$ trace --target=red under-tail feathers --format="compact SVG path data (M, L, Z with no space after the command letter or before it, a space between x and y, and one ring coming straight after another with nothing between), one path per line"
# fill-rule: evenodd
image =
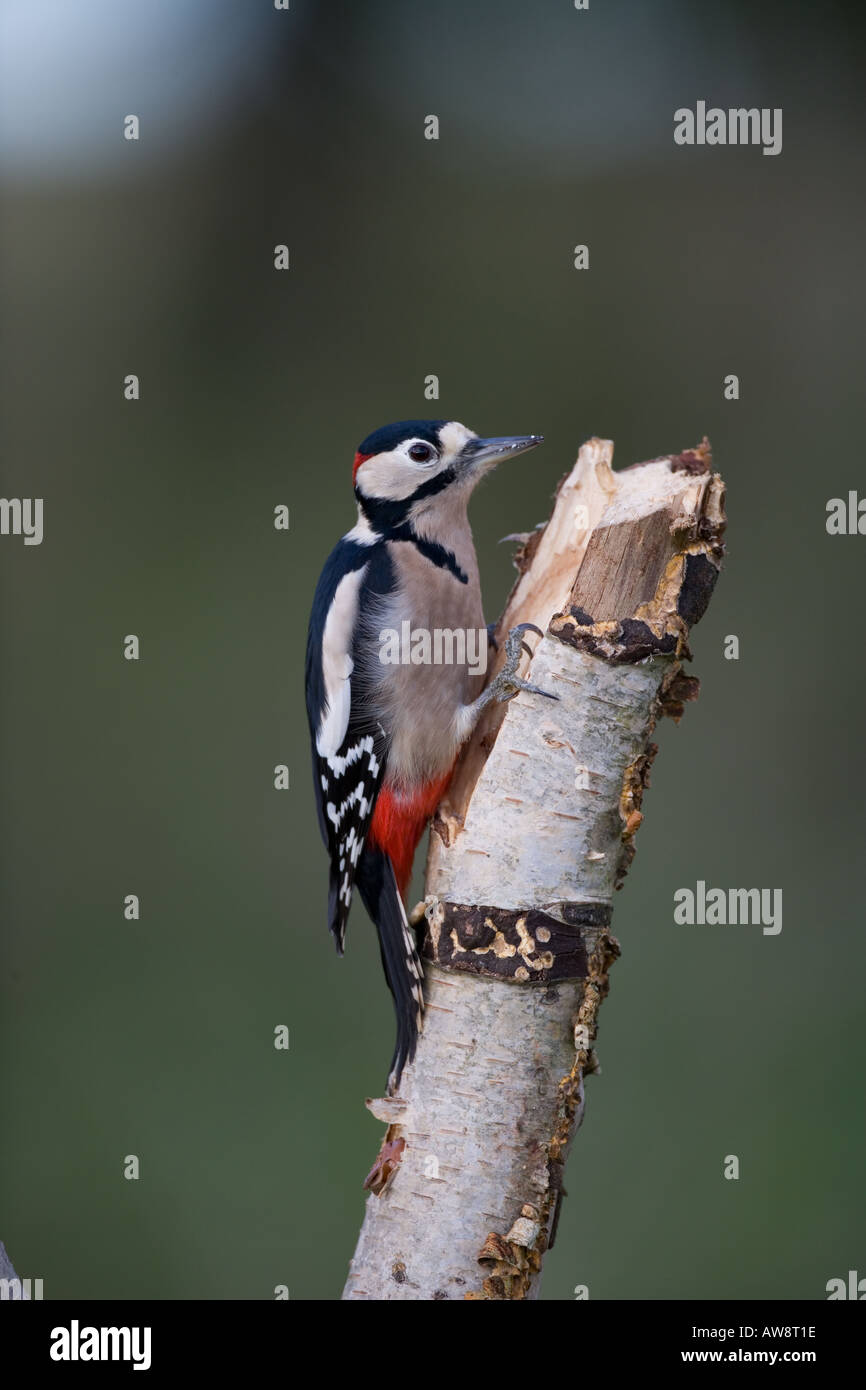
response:
M408 792L402 793L386 785L379 792L367 838L369 844L386 852L391 860L400 894L404 897L408 888L416 848L451 779L453 768L441 778Z

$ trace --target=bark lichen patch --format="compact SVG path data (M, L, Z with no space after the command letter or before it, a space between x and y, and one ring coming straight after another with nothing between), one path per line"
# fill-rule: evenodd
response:
M643 752L625 768L620 794L618 807L621 830L622 851L616 873L615 888L621 887L635 854L634 837L643 819L642 804L644 791L650 784L650 768L658 750L658 745L653 742L648 742ZM652 733L652 725L648 732Z
M688 675L684 673L680 664L676 663L665 676L660 688L656 704L658 715L672 718L678 723L684 712L685 703L697 700L700 689L700 681L698 677Z
M433 899L427 914L427 926L422 949L424 958L447 968L519 982L548 983L555 980L584 979L587 967L586 947L577 921L562 921L538 909L507 909L499 907L442 902ZM589 904L588 911L593 920L597 915L597 905Z
M666 631L657 634L646 622L631 618L587 624L582 610L576 610L554 615L549 626L551 636L589 655L598 657L612 665L618 665L641 662L653 656L673 656L677 654L679 638L677 633Z
M541 1252L522 1243L520 1238L509 1238L516 1234L513 1226L507 1237L491 1232L487 1237L478 1255L478 1262L487 1273L482 1283L482 1290L464 1294L465 1301L497 1301L522 1300L527 1293L532 1277L541 1269Z
M631 763L625 769L619 803L619 813L622 824L622 839L624 843L632 840L644 817L641 810L644 791L650 784L650 768L658 750L658 745L650 742L644 751Z

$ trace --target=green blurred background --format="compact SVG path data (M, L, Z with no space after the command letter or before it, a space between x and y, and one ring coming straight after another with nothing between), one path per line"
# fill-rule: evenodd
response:
M865 1268L864 1207L862 813L862 538L826 535L826 501L862 484L862 100L856 63L865 14L856 4L647 2L475 0L295 0L286 14L266 0L7 1L0 24L3 342L3 495L45 498L44 544L2 537L2 1023L0 1027L0 1232L21 1277L43 1277L46 1297L270 1298L285 1283L293 1300L338 1298L363 1212L362 1181L382 1134L362 1100L381 1093L394 1032L372 928L356 906L345 961L336 960L324 924L326 865L313 812L302 684L304 625L320 564L354 516L349 470L355 445L371 428L409 415L457 417L482 433L544 431L545 449L499 471L474 500L473 517L489 616L497 615L514 576L503 535L545 519L555 484L588 435L612 437L620 466L709 439L728 485L728 566L692 647L704 690L678 729L665 722L633 868L617 901L614 928L624 948L601 1019L602 1078L593 1078L542 1296L561 1300L586 1283L592 1298L824 1298L827 1279ZM784 152L674 146L673 111L697 102L784 108ZM702 878L710 885L784 889L784 930L674 926L673 892ZM124 921L125 894L141 895L141 921ZM572 269L574 244L590 245L590 271ZM290 245L290 272L273 270L273 246ZM740 375L741 400L723 400L723 376ZM123 660L125 634L141 637L141 661ZM126 114L141 117L139 143L121 138ZM140 375L141 401L124 401L123 377ZM275 764L291 767L291 790L273 790ZM278 503L292 509L288 535L272 528ZM724 1155L740 1156L740 1181L723 1180ZM423 139L425 114L440 116L440 141ZM723 659L725 635L739 635L740 661ZM274 1051L275 1025L290 1027L290 1051ZM123 1179L126 1154L141 1159L140 1181ZM440 401L423 399L429 373L440 376Z

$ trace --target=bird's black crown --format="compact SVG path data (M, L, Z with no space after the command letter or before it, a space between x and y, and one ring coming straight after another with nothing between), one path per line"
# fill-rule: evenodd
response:
M435 446L439 446L439 431L446 422L445 420L405 420L384 426L373 432L358 446L358 453L369 456L392 451L402 442L410 438L416 438L424 440Z

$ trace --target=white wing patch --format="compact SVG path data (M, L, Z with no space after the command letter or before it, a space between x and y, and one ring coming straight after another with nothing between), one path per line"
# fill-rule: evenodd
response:
M350 719L352 660L350 655L358 608L359 590L367 569L367 565L344 576L338 585L325 623L322 640L322 657L326 702L326 710L316 738L316 747L320 756L329 759L336 755L344 740Z

